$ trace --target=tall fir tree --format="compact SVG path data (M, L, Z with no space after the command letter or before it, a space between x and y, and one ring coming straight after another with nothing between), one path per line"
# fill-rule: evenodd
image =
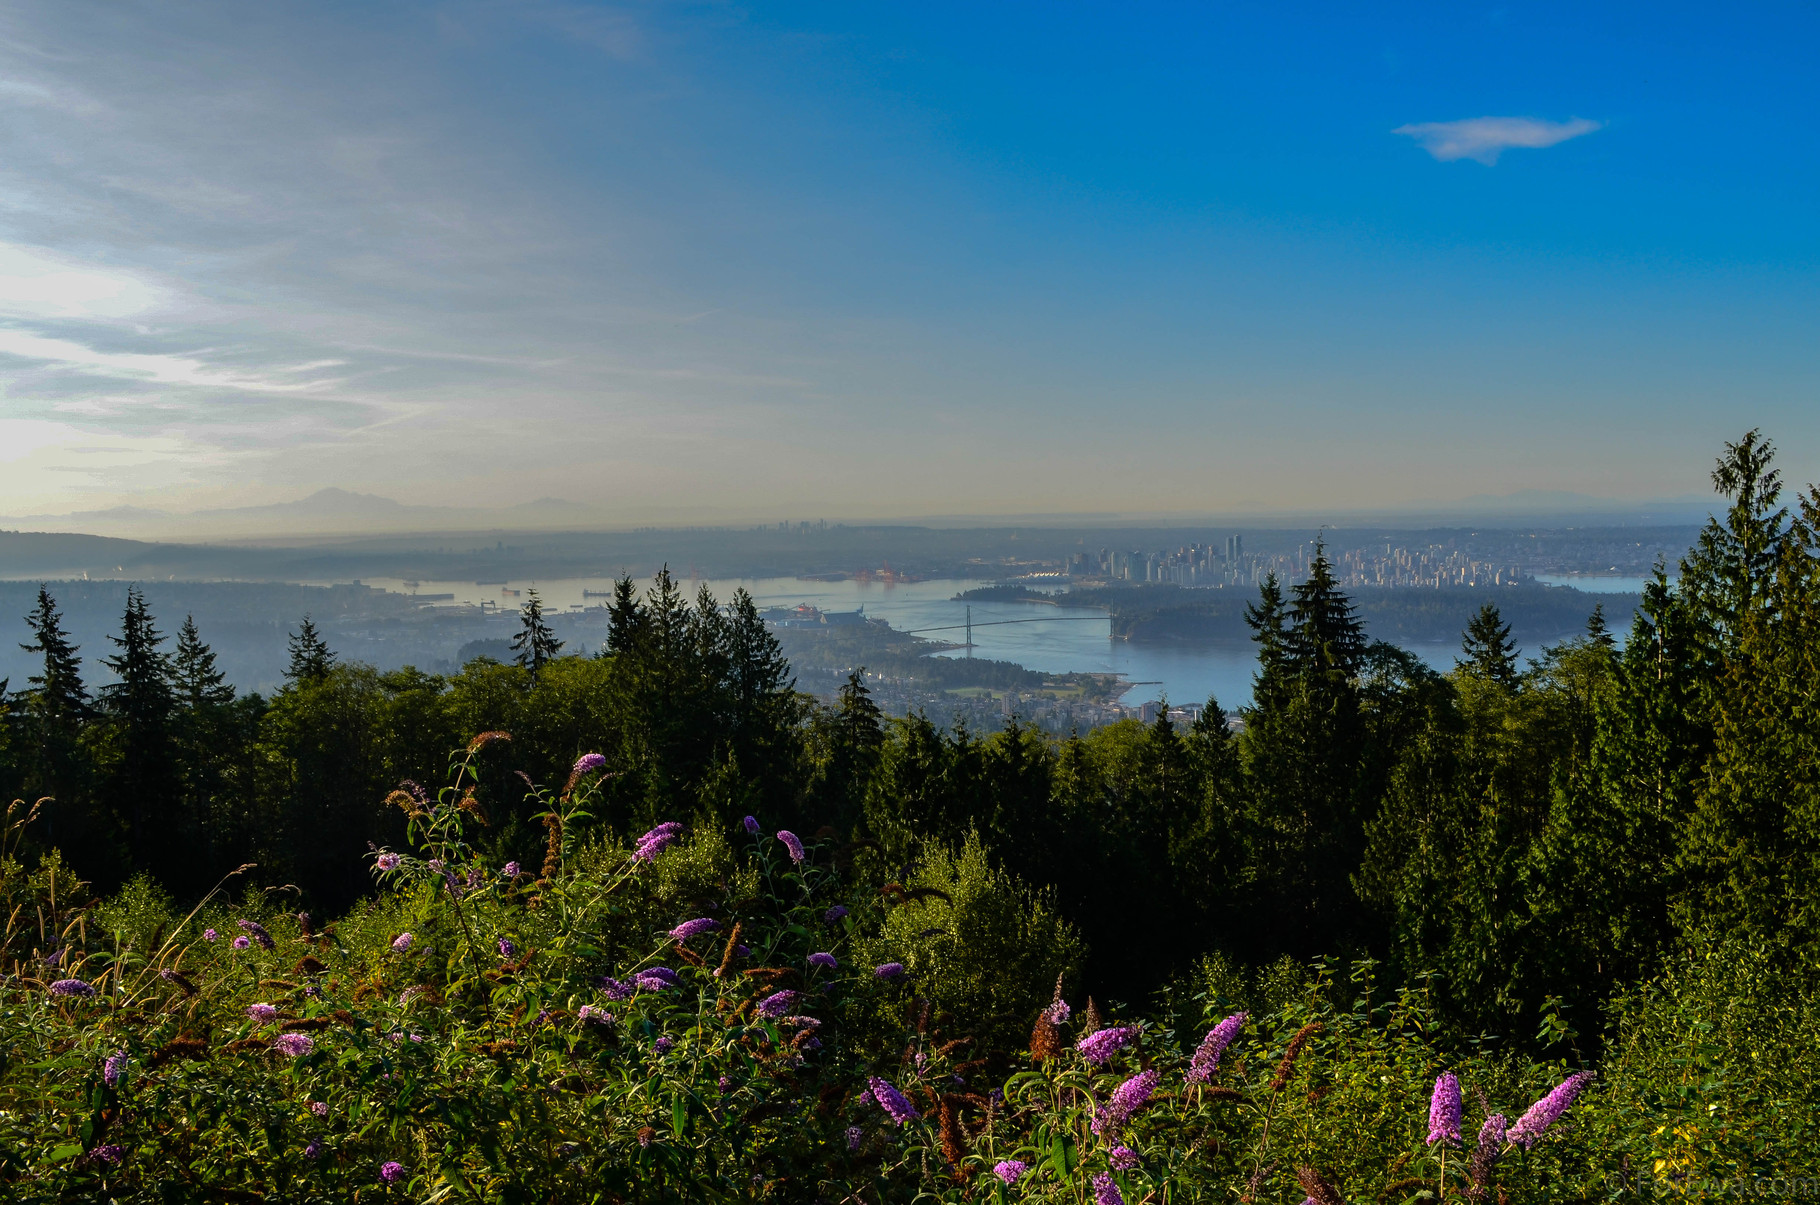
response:
M24 619L34 639L20 648L43 657L41 673L30 676L23 709L27 738L27 768L23 777L27 796L52 798L46 817L48 840L77 858L110 842L111 835L90 806L88 763L82 748L84 729L93 712L92 699L81 678L79 651L64 629L61 613L47 586L41 584L32 610Z
M171 681L178 698L184 707L193 712L206 708L223 706L232 702L236 696L233 687L227 684L225 673L218 668L216 654L201 638L192 615L186 615L178 634L177 642L171 661Z
M285 677L293 684L304 684L318 682L326 678L332 670L337 658L327 645L310 616L306 615L302 619L299 630L290 636L288 645L290 658Z
M544 665L559 654L565 643L556 638L554 631L544 617L543 605L538 591L533 588L528 591L528 598L521 611L521 628L511 644L516 664L529 670L534 678L540 673Z
M1502 622L1500 611L1494 602L1487 601L1482 605L1465 630L1462 643L1462 657L1457 664L1467 672L1503 687L1514 689L1518 682L1517 663L1517 648L1512 640L1510 626Z
M176 701L168 656L159 649L166 639L157 629L140 589L129 586L120 635L108 637L119 651L102 662L119 679L103 688L100 699L112 739L107 776L107 796L114 810L126 823L129 857L133 867L169 882L189 827L181 795L172 731Z

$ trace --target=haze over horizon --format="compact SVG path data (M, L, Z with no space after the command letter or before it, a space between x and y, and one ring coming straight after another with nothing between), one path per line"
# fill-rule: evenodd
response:
M1398 17L1313 5L1204 12L1189 5L924 5L902 13L826 4L605 4L556 0L244 5L25 0L0 17L0 516L59 515L129 506L176 513L291 504L326 486L424 507L493 511L557 498L592 522L1066 514L1223 514L1421 506L1537 490L1641 506L1702 496L1720 443L1756 425L1778 442L1790 483L1820 479L1820 407L1815 407L1815 13L1761 5L1720 23L1696 8L1525 6Z

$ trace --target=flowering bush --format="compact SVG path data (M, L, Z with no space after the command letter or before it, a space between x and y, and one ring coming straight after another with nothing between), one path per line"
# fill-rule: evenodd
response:
M1009 989L986 991L987 963L965 943L1005 941L978 920L1011 906L964 850L924 879L860 891L819 840L789 843L673 822L625 843L579 837L595 779L585 773L547 804L551 848L540 878L501 875L473 851L472 749L435 800L409 795L410 849L372 853L379 894L332 926L275 909L265 894L236 909L221 891L184 916L146 894L93 911L53 858L31 875L0 855L11 972L0 991L0 1179L6 1200L40 1202L196 1199L535 1201L823 1200L993 1202L1581 1200L1688 1144L1687 1176L1752 1165L1720 1135L1678 1138L1690 1119L1725 1115L1705 1087L1677 1106L1661 1091L1673 1024L1639 1003L1636 1030L1655 1045L1627 1049L1606 1074L1441 1043L1424 990L1376 999L1368 964L1342 980L1323 964L1282 991L1232 1001L1211 985L1148 1018L1029 988L1031 973L1007 955ZM1021 955L1052 982L1072 969L1051 949ZM207 927L251 937L245 950L205 939ZM1012 1009L1031 1046L998 1038ZM1027 911L1012 933L1056 934Z

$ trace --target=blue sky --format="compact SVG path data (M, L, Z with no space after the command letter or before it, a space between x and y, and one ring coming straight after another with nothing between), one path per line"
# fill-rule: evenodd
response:
M1719 441L1760 424L1782 445L1791 480L1820 478L1816 284L1820 19L1811 7L940 4L284 3L23 1L0 16L0 515L130 505L184 509L282 500L329 484L433 504L495 505L557 495L608 520L1378 507L1532 488L1646 500L1700 491Z

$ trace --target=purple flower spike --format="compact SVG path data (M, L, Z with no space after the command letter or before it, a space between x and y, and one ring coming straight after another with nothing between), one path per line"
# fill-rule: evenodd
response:
M1508 1131L1507 1140L1528 1149L1551 1127L1572 1104L1591 1077L1590 1073L1581 1072L1571 1076L1530 1108Z
M607 759L601 753L590 753L584 755L574 764L571 777L574 779L586 774L604 769L607 764Z
M245 950L250 948L252 943L250 938L241 935L234 938L231 944L235 950Z
M601 976L595 983L610 1001L622 1001L631 998L635 991L635 986L631 983L615 979L610 976Z
M413 943L414 939L413 935L407 931L396 936L391 943L391 947L394 951L403 952L408 950Z
M105 1060L103 1070L104 1081L109 1088L117 1088L122 1078L127 1062L127 1056L125 1051L117 1051Z
M850 1152L858 1150L863 1139L863 1129L856 1125L847 1128L845 1134L847 1142L847 1148Z
M657 1054L662 1055L669 1053L674 1048L674 1039L666 1035L658 1038L654 1043L654 1049Z
M304 1033L283 1033L273 1039L271 1048L288 1057L297 1058L310 1054L314 1049L314 1039Z
M1248 1014L1240 1012L1227 1017L1208 1033L1192 1057L1190 1068L1185 1078L1188 1083L1206 1084L1217 1070L1221 1056L1247 1020Z
M869 1088L874 1099L887 1114L900 1126L921 1116L908 1099L892 1085L884 1079L874 1076L869 1078Z
M318 1138L312 1138L303 1151L304 1157L313 1161L319 1159L326 1151L326 1145Z
M719 922L710 918L698 918L681 923L670 931L670 936L677 941L681 942L705 933L711 932L719 928Z
M1096 1205L1126 1205L1113 1177L1107 1172L1094 1174L1092 1181Z
M501 937L498 942L498 948L499 952L502 957L511 958L515 956L517 952L517 947L509 938Z
M405 1169L401 1163L394 1161L389 1161L381 1165L379 1172L379 1177L382 1182L389 1184L396 1182L404 1177Z
M1096 1067L1103 1067L1123 1048L1127 1045L1136 1032L1134 1027L1112 1027L1100 1029L1082 1038L1075 1047L1089 1063Z
M829 908L824 915L825 922L829 924L836 924L848 916L850 911L844 906L838 904Z
M743 826L746 833L750 836L757 837L762 836L762 831L760 825L755 816L748 815L743 818Z
M256 922L242 919L237 921L237 925L264 949L269 950L273 949L275 944L270 935L264 927Z
M315 1116L319 1118L326 1118L329 1112L329 1108L326 1102L320 1101L312 1101L309 1105L309 1111Z
M1070 1017L1072 1012L1071 1008L1064 1000L1057 999L1044 1011L1052 1024L1059 1026L1065 1023Z
M1430 1146L1443 1141L1455 1144L1461 1143L1462 1092L1457 1077L1450 1071L1439 1076L1435 1082L1432 1094L1427 1142Z
M997 1163L993 1168L993 1173L1007 1186L1014 1184L1023 1176L1028 1169L1028 1165L1023 1161L1015 1160L1005 1160Z
M1140 1160L1136 1152L1127 1146L1121 1145L1112 1148L1108 1153L1109 1161L1114 1168L1123 1171L1135 1170L1139 1166Z
M787 989L775 993L760 1001L757 1007L759 1012L768 1017L776 1018L785 1015L800 996L799 992Z
M521 865L516 861L510 861L502 868L502 876L511 879L515 879L521 874Z
M661 824L640 837L634 852L634 859L653 863L657 854L676 842L682 828L681 823L669 821Z
M273 1005L266 1003L255 1003L247 1007L246 1014L251 1018L262 1023L270 1023L278 1018L279 1010Z
M816 952L809 955L807 959L808 965L825 969L833 970L838 968L838 961L833 954L826 952Z
M784 844L793 863L800 865L804 861L805 851L801 841L792 831L779 829L775 835L777 840Z
M1105 1104L1098 1109L1091 1125L1092 1133L1109 1139L1114 1138L1131 1118L1150 1098L1160 1079L1160 1073L1154 1070L1145 1070L1127 1079L1115 1089Z
M873 974L878 978L893 981L903 976L905 972L905 966L899 962L887 962L876 967Z
M577 1013L578 1020L585 1024L605 1025L610 1026L614 1019L612 1013L591 1004L584 1004L579 1009Z
M638 973L634 976L634 981L639 990L658 992L674 987L680 986L680 980L674 971L664 967L652 967Z
M375 861L375 868L381 872L388 873L394 871L400 866L402 860L399 854L389 852L380 854Z
M108 1144L96 1147L89 1151L87 1157L94 1161L107 1163L111 1165L118 1164L124 1159L126 1151L123 1146L115 1144Z
M205 940L212 943L219 939L218 931L212 928L205 929L203 936Z
M91 985L79 979L70 978L55 981L49 986L49 991L52 996L91 998L97 994L97 990Z

